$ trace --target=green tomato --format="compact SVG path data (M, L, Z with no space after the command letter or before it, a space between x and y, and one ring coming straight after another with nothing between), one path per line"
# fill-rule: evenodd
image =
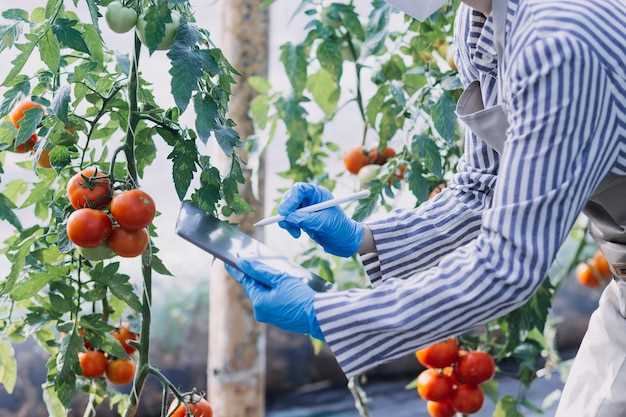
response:
M375 179L377 178L381 170L380 166L376 165L367 165L360 169L358 176L360 187L362 189L368 188L369 184Z
M173 44L175 40L178 29L180 25L180 14L176 11L171 11L171 18L172 22L165 24L165 34L161 41L158 45L156 49L159 50L168 50ZM141 41L145 45L147 45L146 40L146 34L145 32L147 23L145 19L145 14L140 16L137 24L137 29L138 35Z
M101 261L105 260L110 259L117 255L105 244L104 244L94 248L78 248L79 253L86 259L92 261Z
M137 13L134 9L123 6L121 2L115 1L108 5L105 15L105 18L111 30L117 33L128 33L137 23Z

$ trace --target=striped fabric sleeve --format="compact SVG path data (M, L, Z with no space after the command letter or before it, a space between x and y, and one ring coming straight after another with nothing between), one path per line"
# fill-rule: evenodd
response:
M403 279L389 279L373 289L361 289L316 295L314 304L317 318L325 338L345 373L351 376L440 340L458 335L518 308L528 300L542 281L561 244L591 193L610 169L618 143L605 133L614 123L610 108L613 99L606 74L598 59L584 47L568 38L553 36L527 43L509 69L506 82L509 87L508 106L510 123L505 150L502 157L492 208L484 213L481 231L476 239L443 258L437 266Z
M490 206L492 193L497 174L499 158L496 152L485 144L469 131L466 131L464 143L464 155L459 165L458 172L445 190L432 201L426 202L416 210L399 210L381 219L366 223L372 232L377 251L359 256L372 285L377 286L385 280L393 277L405 278L416 272L434 266L442 256L469 242L476 237L480 229L482 212ZM472 32L470 22L476 17L470 8L462 5L459 10L455 24L455 59L459 68L459 74L463 84L467 86L479 77L479 73L471 62L468 46L476 42L476 33ZM492 104L497 101L497 84L491 76L483 79L482 87L485 103Z

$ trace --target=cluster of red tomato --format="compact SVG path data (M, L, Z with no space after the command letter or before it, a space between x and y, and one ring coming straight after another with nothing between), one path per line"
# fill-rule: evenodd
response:
M105 375L110 382L117 385L126 385L132 382L135 374L135 365L131 359L108 358L102 351L94 350L92 344L85 337L85 331L81 330L81 335L84 339L84 344L86 351L79 354L79 361L82 375L88 378L99 378ZM113 337L118 340L126 352L131 355L135 352L136 348L129 344L129 341L136 340L138 336L129 329L128 325L123 325L112 333Z
M116 255L128 258L139 256L144 252L149 242L149 237L146 228L153 220L156 212L154 201L147 193L137 189L126 191L113 195L110 179L104 172L95 167L90 167L75 175L69 182L67 186L67 197L75 210L69 217L67 223L67 234L69 239L80 248L83 256L91 260L101 260L108 259ZM109 210L111 216L116 222L115 226L105 210Z
M20 123L25 116L26 112L33 109L43 108L44 107L35 102L26 100L20 103L16 106L10 114L9 117L13 125L16 129L20 129ZM24 143L14 146L13 151L17 153L24 153L31 152L35 147L39 140L38 136L35 132L29 140ZM51 168L48 149L43 149L37 162L38 166L45 168Z
M421 364L428 368L420 374L417 380L417 391L422 398L427 401L427 409L431 417L452 417L458 412L465 414L477 413L482 408L484 401L484 396L480 385L493 377L495 373L495 361L490 354L480 351L468 351L460 350L459 345L456 339L451 339L446 341L432 345L416 352L416 357Z
M601 283L605 282L611 279L612 273L608 262L600 250L598 250L592 258L587 262L580 263L576 270L577 277L581 285L591 288L595 288L599 287Z
M396 153L394 149L388 147L381 153L378 148L374 148L367 150L361 146L359 146L347 152L344 156L344 163L347 171L354 175L358 175L362 168L368 165L384 165L389 159L394 157Z

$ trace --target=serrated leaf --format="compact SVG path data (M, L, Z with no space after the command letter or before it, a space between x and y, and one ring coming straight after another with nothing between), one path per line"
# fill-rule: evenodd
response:
M200 162L202 169L200 177L200 187L191 195L192 202L207 213L215 215L216 213L216 205L220 199L221 179L220 174L218 169L210 164L210 159L207 157L201 157Z
M59 399L64 406L69 406L76 389L76 374L79 367L78 358L78 354L81 344L81 340L77 333L77 329L74 327L71 332L64 337L59 350L56 363L57 375L55 379L55 386Z
M166 35L165 28L167 24L172 22L171 12L166 2L161 2L158 4L152 4L144 14L142 18L145 20L145 42L151 54L155 51Z
M205 145L210 136L212 131L218 126L219 116L217 104L208 96L199 93L194 96L194 108L196 112L196 120L195 124L198 135Z
M100 35L99 29L95 26L91 25L83 25L84 34L83 32L83 38L88 49L90 54L91 58L95 61L100 65L104 65L104 55L102 39ZM89 2L95 0L87 0L89 5Z
M73 27L78 23L77 21L64 18L57 18L52 28L52 29L61 46L73 49L77 51L89 54L89 49L86 44L81 32Z
M41 108L33 108L27 111L26 111L23 118L20 122L20 126L18 132L15 142L15 146L18 146L27 142L35 132L44 115L44 110Z
M11 112L11 111L21 99L29 94L30 90L30 84L29 80L25 76L16 83L12 85L12 87L6 90L3 96L3 99L0 105L0 118L4 118L8 114Z
M413 161L410 166L411 168L408 176L409 188L417 200L417 205L424 201L428 198L429 190L429 186L428 182L423 175L424 171L422 165L417 161Z
M95 28L98 35L100 37L99 19L98 6L96 2L96 0L86 0L87 5L90 15L93 24Z
M151 265L153 270L158 273L162 275L170 276L174 276L173 275L165 265L161 259L155 255L153 255Z
M352 217L356 221L361 221L365 219L371 215L374 211L377 206L378 201L381 192L383 188L383 183L378 180L373 180L369 186L370 190L370 194L367 198L360 200L358 205Z
M430 112L434 127L441 136L443 138L449 143L454 142L456 122L456 102L453 96L447 91L442 94L442 95L436 104L432 108Z
M28 12L22 9L16 8L10 8L12 9L7 9L2 12L2 16L7 19L12 20L27 22L29 21L29 17Z
M63 277L64 276L63 272L68 272L61 269L49 268L49 271L41 272L31 273L28 278L15 285L10 294L12 299L16 301L21 301L30 298L36 294L50 282Z
M108 354L116 358L124 359L128 357L128 354L118 340L113 337L110 333L105 333L102 339L99 347Z
M60 62L60 46L58 41L56 37L53 32L48 30L45 35L41 37L38 47L42 61L45 63L52 72L57 72L59 68Z
M14 78L20 74L24 66L28 60L34 49L36 45L34 42L32 42L25 44L21 44L19 47L21 52L19 53L11 63L13 68L8 72L3 82L3 86L8 86L12 82Z
M138 297L135 293L129 277L127 275L119 274L115 274L110 277L106 283L113 295L122 300L135 311L141 311L142 306Z
M322 41L317 50L317 57L323 69L325 69L337 82L341 79L343 67L343 58L341 52L341 45L333 38Z
M15 23L7 25L0 25L0 53L7 49L12 48L19 36L21 32L19 23Z
M12 394L15 387L17 376L17 363L15 357L14 350L10 342L4 338L0 338L0 384L4 385L5 390L10 394Z
M301 96L306 86L307 76L307 62L304 47L301 45L295 45L290 42L282 45L280 59L284 66L288 78L296 96Z
M231 155L235 147L239 146L240 142L240 138L237 132L233 128L227 127L223 127L215 130L215 134L217 141L221 148L223 152L227 155Z
M321 68L317 73L311 75L307 82L307 89L312 93L314 100L319 106L328 118L336 111L340 95L340 90L336 80L329 72Z
M15 206L4 194L0 194L0 220L6 221L18 230L22 230L22 226L20 220L14 212Z
M197 170L196 166L198 155L197 148L194 141L190 140L182 140L176 143L175 143L173 151L168 155L168 159L172 160L173 164L173 178L176 191L178 196L181 201L184 200L194 175Z
M171 88L172 94L178 107L184 112L186 109L194 91L198 91L198 82L205 73L213 74L217 66L215 60L211 55L208 50L202 50L197 47L200 38L200 34L196 28L190 25L184 24L179 27L176 40L167 55L168 55L172 65L169 72L171 75Z

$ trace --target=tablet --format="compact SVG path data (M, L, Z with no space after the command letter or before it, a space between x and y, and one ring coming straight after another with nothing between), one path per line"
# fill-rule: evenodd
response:
M219 220L209 215L199 208L188 202L184 202L180 210L176 226L176 233L183 238L224 262L233 266L237 267L236 262L238 257L254 258L275 269L297 278L304 280L312 288L317 291L327 291L332 286L317 275L291 262L285 257L280 255L261 242L240 231L238 227Z

